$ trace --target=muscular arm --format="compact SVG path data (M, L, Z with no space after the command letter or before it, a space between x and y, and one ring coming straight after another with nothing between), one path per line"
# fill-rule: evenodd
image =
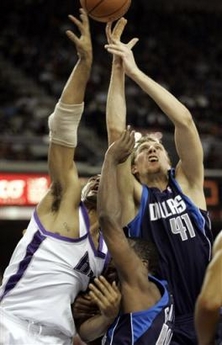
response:
M204 209L206 208L206 204L203 191L204 168L203 165L203 151L200 139L194 122L190 113L187 108L168 91L142 72L138 67L135 61L132 51L128 45L117 40L110 44L105 46L110 53L118 55L121 58L125 73L135 82L139 85L142 90L148 94L172 122L175 127L175 144L180 160L177 166L176 173L176 177L184 192L200 207Z
M118 155L122 152L122 157L127 157L133 148L135 142L134 139L134 135L127 130L121 135L120 139L111 146L106 154L102 170L101 178L99 187L97 203L99 219L104 236L106 242L118 273L122 289L122 294L124 311L144 309L144 293L147 297L147 270L142 263L140 259L131 247L121 228L121 216L122 206L121 201L119 198L117 184L117 162L115 156L115 149ZM118 147L114 146L118 143Z
M79 39L74 33L69 30L66 33L70 40L75 44L78 55L78 59L62 92L60 100L61 106L65 108L65 112L72 114L73 112L73 122L75 122L75 106L81 109L81 106L84 100L85 92L90 73L92 61L92 49L90 36L88 19L85 13L83 11L80 16L82 20L79 20L73 16L69 16L70 20L76 25L81 33ZM57 179L66 181L70 171L73 173L73 162L75 147L68 147L68 145L59 145L56 143L52 142L49 151L49 168L50 174L53 180L57 180Z
M155 102L173 123L175 127L175 141L176 147L180 160L181 167L188 180L193 184L198 184L202 185L203 179L203 151L199 136L194 122L190 113L186 107L168 91L137 68L135 68L131 71L130 69L129 75Z
M120 137L121 134L126 127L126 111L125 88L125 73L123 69L121 57L120 59L117 55L113 55L111 74L110 82L108 91L106 109L106 116L108 139L108 143L109 145ZM111 23L107 24L106 30L108 42L114 37L119 38L126 24L126 20L122 18L122 19L118 21L112 33L111 32Z
M78 217L77 210L80 200L80 192L81 188L75 163L73 160L77 143L77 132L79 123L83 110L85 91L91 70L92 58L92 50L89 23L86 13L81 8L80 13L80 19L70 16L71 21L76 25L80 33L80 37L76 36L73 32L67 30L67 35L74 44L77 51L78 59L62 92L61 97L55 108L54 113L49 117L50 135L50 143L48 157L49 172L52 183L50 190L42 201L38 206L38 213L47 229L51 231L58 231L62 234L71 237L76 237L78 228ZM73 221L74 217L76 221L76 225ZM55 219L59 214L59 218Z
M110 82L107 95L106 114L106 121L109 145L119 138L126 127L126 110L125 87L125 73L123 68L122 59L117 55L113 54L113 58L112 65ZM136 203L134 191L135 187L140 188L140 187L131 172L131 160L130 156L125 162L118 167L118 181L119 195L123 204L121 216L121 222L123 226L129 223L130 220L133 219L136 214L135 203ZM113 39L120 39L122 33L127 22L124 18L121 18L115 26L112 32L110 24L107 25L106 32L108 42L112 42Z
M214 251L212 260L208 266L205 276L202 288L197 300L195 310L195 324L198 338L199 342L199 345L207 345L214 344L214 339L218 324L219 318L219 312L222 305L222 231L214 243L213 251Z

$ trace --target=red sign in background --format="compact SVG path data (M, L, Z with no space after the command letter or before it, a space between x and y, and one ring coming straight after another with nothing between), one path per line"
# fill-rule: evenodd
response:
M50 183L50 179L48 174L42 173L0 173L0 207L19 206L28 207L35 206L40 201L47 191L49 187ZM210 208L213 216L213 218L222 218L222 204L221 200L222 188L222 179L210 178L206 178L204 183L205 193L206 198L208 207ZM82 177L80 180L82 185L86 184L87 178Z
M24 174L0 173L0 205L9 206L15 206L13 205L22 206L27 206L36 205L45 194L50 184L50 177L46 174Z

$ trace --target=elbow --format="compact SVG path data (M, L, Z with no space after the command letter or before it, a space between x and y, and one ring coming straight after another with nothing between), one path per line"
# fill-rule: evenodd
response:
M191 128L193 124L194 123L193 118L189 110L185 107L183 113L182 115L181 113L181 117L183 120L183 126L188 127L186 128Z
M208 298L210 297L206 295L200 295L198 299L198 304L201 309L208 313L212 313L219 312L221 305L220 300L219 300L216 295L214 298Z

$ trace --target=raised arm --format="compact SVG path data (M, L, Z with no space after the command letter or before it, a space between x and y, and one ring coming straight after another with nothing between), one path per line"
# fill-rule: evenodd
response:
M120 282L122 295L122 307L125 312L143 310L153 304L151 302L154 297L150 291L150 285L148 279L148 271L146 266L139 255L142 253L136 253L125 236L121 226L121 214L123 206L120 198L119 198L117 170L118 164L122 164L131 153L135 143L134 133L128 127L122 134L120 138L111 145L106 153L101 176L97 199L97 207L100 225L115 267L117 271Z
M84 106L84 99L86 87L90 74L92 62L92 49L90 31L88 18L84 10L80 8L80 20L70 15L69 18L77 27L80 33L80 38L69 30L65 33L74 44L77 52L77 61L63 90L60 99L56 105L54 112L49 118L50 142L48 157L49 172L52 183L51 188L48 194L38 206L38 214L42 217L46 214L54 214L43 224L50 229L54 224L54 215L58 213L72 222L73 218L73 213L78 207L80 200L80 192L81 188L75 163L73 162L77 140L77 133ZM60 218L62 221L57 223L61 233L72 237L76 235L76 231L70 231L70 225Z
M121 57L125 73L140 86L140 88L148 94L173 123L175 127L175 144L180 160L177 167L176 176L178 180L182 185L185 183L189 189L194 189L198 194L195 198L192 192L192 196L194 200L198 205L198 199L202 198L199 206L205 206L203 198L203 187L202 189L204 175L203 162L203 151L200 139L194 122L190 113L187 108L168 91L163 87L142 72L136 64L132 50L128 45L124 44L118 40L114 40L112 43L105 46L108 51Z
M217 237L214 244L213 249L213 257L207 269L204 280L202 288L197 300L195 308L195 323L198 339L198 345L209 345L214 344L214 341L219 321L220 313L220 309L222 306L222 230Z
M109 145L119 138L126 127L126 110L125 87L125 72L123 66L121 57L113 53L112 60L111 77L107 95L106 114L106 121ZM124 203L124 207L122 207L121 221L122 225L126 225L131 219L133 219L136 213L135 206L135 194L134 196L135 185L139 185L131 173L131 161L130 157L120 166L118 166L118 186L120 194L120 197ZM108 23L106 27L106 34L108 43L111 44L115 40L119 41L126 25L128 21L124 18L121 18L116 24L112 31L111 23ZM131 47L134 46L138 40L134 39L127 44Z
M49 120L51 140L51 144L49 152L49 169L52 180L62 180L65 184L70 172L68 171L73 170L73 159L77 142L77 131L83 110L83 104L86 86L89 78L92 61L92 50L88 18L84 11L80 8L80 20L75 17L70 15L69 18L77 27L81 34L78 38L72 31L68 30L66 33L69 38L75 45L78 57L77 61L64 88L60 99L56 106L54 113Z
M106 111L106 116L108 139L108 143L109 145L117 139L118 139L123 131L126 127L126 111L125 88L125 73L122 65L122 61L120 57L114 54L112 57L112 62L111 75L107 98ZM121 18L116 24L112 31L111 26L112 23L108 23L106 27L106 34L108 43L111 43L113 39L120 39L124 29L127 22L125 18Z

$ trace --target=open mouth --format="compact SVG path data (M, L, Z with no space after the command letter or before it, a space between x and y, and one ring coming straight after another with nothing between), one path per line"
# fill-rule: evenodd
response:
M148 159L149 162L158 162L158 158L155 156L149 156Z

